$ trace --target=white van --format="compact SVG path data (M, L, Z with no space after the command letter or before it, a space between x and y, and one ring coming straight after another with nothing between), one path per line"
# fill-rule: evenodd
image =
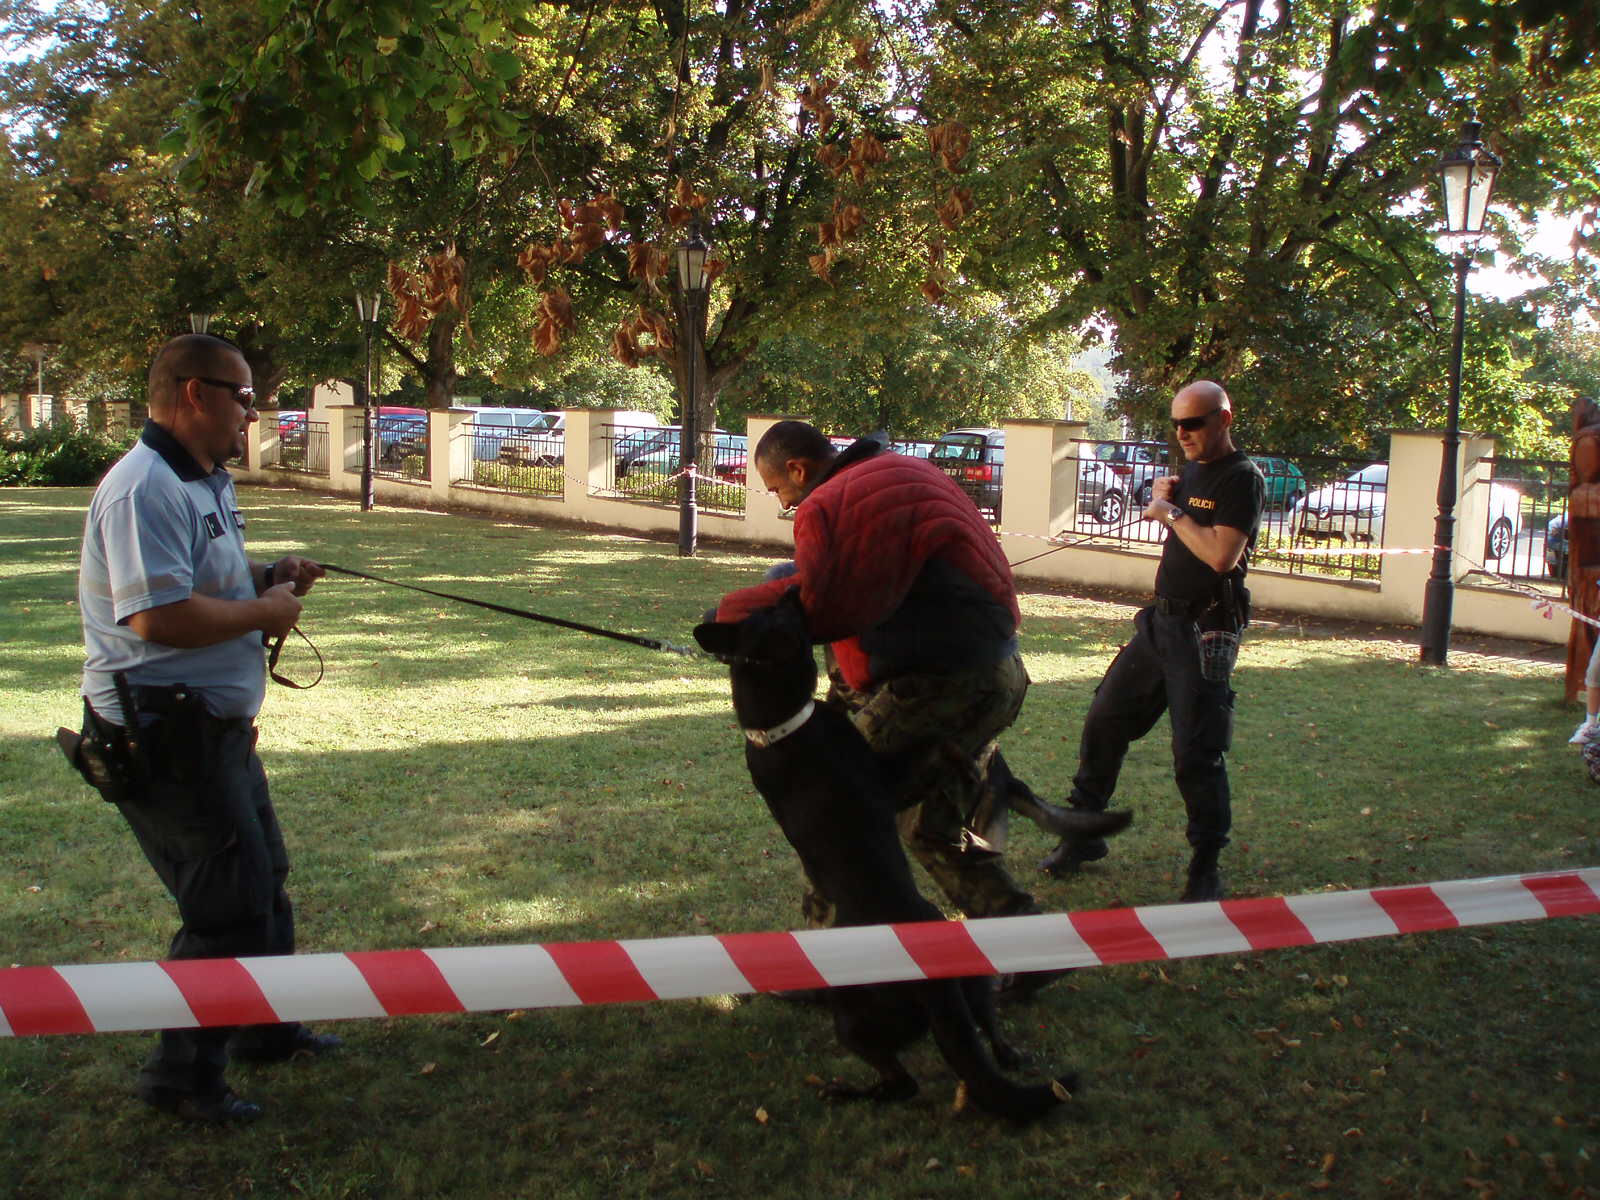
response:
M537 414L540 419L500 444L498 459L507 464L547 466L564 463L564 443L565 411L556 410ZM652 413L634 410L619 410L610 414L609 424L630 428L660 426L659 418Z

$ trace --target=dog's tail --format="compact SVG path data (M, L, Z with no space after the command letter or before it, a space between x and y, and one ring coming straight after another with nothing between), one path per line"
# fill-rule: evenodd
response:
M1024 1085L1013 1082L1003 1075L983 1042L958 984L952 980L929 997L929 1015L932 1034L943 1056L962 1081L967 1099L985 1111L1019 1121L1035 1121L1070 1100L1077 1086L1076 1076L1065 1076L1048 1084Z

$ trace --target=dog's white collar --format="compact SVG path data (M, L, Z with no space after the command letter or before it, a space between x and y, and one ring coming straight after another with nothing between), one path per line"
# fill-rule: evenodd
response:
M786 738L804 725L813 714L815 707L815 700L809 700L796 715L778 725L768 729L745 729L744 734L750 743L760 748L767 748Z

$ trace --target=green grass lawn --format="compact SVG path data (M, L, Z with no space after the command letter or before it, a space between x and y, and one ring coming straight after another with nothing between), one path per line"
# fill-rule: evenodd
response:
M954 1082L930 1044L912 1055L923 1093L899 1107L828 1106L807 1077L863 1076L817 1009L759 997L342 1023L347 1048L335 1061L234 1068L234 1083L267 1112L246 1130L182 1128L130 1098L148 1035L0 1039L0 1194L19 1197L346 1196L1249 1197L1600 1196L1598 923L1582 917L1248 955L1081 971L1008 1017L1012 1035L1035 1056L1029 1074L1076 1066L1086 1085L1073 1109L1026 1131L951 1106ZM303 951L332 951L755 931L798 926L798 868L748 780L722 669L362 582L330 577L310 598L303 625L329 662L316 690L269 689L260 742L296 867L290 879ZM1579 714L1561 704L1557 657L1454 652L1450 670L1421 669L1403 631L1339 630L1286 619L1254 630L1236 671L1235 840L1223 862L1232 895L1261 897L1600 864L1594 789L1565 740ZM50 735L78 718L77 553L87 490L0 491L0 965L158 959L175 925L174 910L117 815L70 774ZM257 558L290 552L678 643L722 592L757 579L767 560L715 547L684 561L671 543L404 509L360 514L349 500L253 488L242 497ZM1035 687L1005 746L1014 769L1054 799L1066 792L1087 700L1129 625L1127 604L1040 591L1024 595L1024 650ZM1051 841L1019 823L1009 853L1045 908L1063 910L1173 901L1187 861L1164 724L1131 754L1120 796L1137 818L1106 860L1061 883L1033 871ZM290 642L281 669L304 679L314 670L303 643Z

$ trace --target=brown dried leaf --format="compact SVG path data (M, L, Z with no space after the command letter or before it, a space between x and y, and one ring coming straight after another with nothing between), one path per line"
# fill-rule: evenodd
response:
M874 65L875 59L872 54L873 40L867 37L857 37L850 40L854 53L850 61L853 65L863 70L868 70Z
M958 1083L954 1096L952 1107L953 1112L960 1113L968 1107L969 1101L968 1091L966 1082L964 1080Z
M930 128L929 133L930 150L945 169L959 174L964 170L959 163L970 147L971 135L967 126L956 120Z
M831 221L824 221L819 225L818 240L819 244L825 247L835 247L841 244L836 224Z
M419 1074L428 1075L434 1073L438 1066L437 1062L427 1062L419 1069Z
M708 258L703 266L708 287L725 272L727 265L724 259L718 258Z
M841 238L848 238L858 231L864 221L863 209L853 203L843 203L836 197L833 208L834 223Z
M487 1047L494 1043L500 1036L500 1032L496 1030L487 1035L483 1041L479 1043L480 1047Z
M828 247L823 253L810 255L807 262L815 275L830 287L834 285L834 281L831 275L831 268L834 258L834 251Z
M770 1118L768 1111L764 1107L758 1106L754 1114L755 1120L760 1124L764 1126L769 1124Z
M847 156L834 144L819 146L815 156L817 160L832 176L837 177L843 172L847 164Z
M1326 1152L1323 1158L1320 1167L1321 1173L1326 1175L1331 1171L1337 1160L1336 1154L1332 1152Z
M544 319L551 321L560 329L574 329L573 307L571 297L563 288L556 287L541 295L539 310Z
M931 303L940 303L948 293L946 289L935 279L930 275L924 279L918 290Z

